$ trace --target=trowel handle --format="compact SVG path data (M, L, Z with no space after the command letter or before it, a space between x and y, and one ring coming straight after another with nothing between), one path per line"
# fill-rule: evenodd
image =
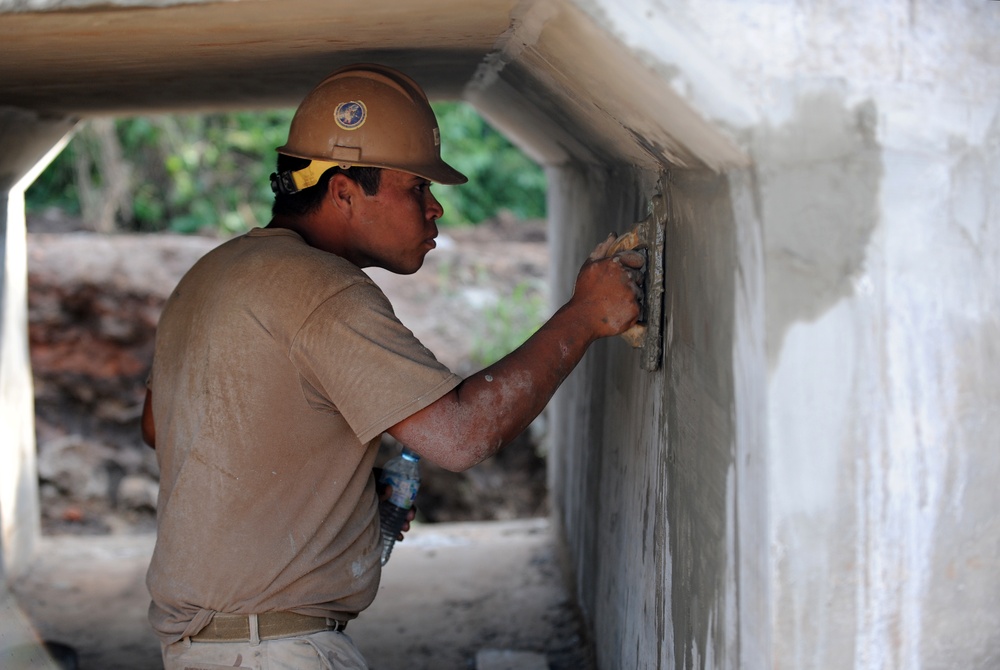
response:
M636 248L640 244L641 240L638 234L638 224L635 228L617 237L607 252L606 257L610 257L619 252Z

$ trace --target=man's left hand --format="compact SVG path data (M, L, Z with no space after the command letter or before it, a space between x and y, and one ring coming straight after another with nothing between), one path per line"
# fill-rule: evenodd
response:
M373 468L374 472L378 497L379 497L380 505L387 502L391 496L392 492L392 487L381 483L381 468ZM400 534L396 537L397 541L402 541L404 538L403 533L410 531L410 522L416 517L416 506L414 505L409 509L406 520L401 530Z

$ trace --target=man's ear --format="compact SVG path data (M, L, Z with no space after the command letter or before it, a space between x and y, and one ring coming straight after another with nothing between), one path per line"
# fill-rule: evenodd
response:
M359 197L361 193L360 186L355 182L342 173L338 172L332 176L327 185L327 197L332 203L336 207L346 215Z

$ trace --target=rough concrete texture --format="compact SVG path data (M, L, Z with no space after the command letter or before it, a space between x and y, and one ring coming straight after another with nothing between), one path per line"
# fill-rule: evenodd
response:
M688 167L709 166L716 169L746 163L746 156L727 135L698 115L675 88L663 85L665 80L605 30L604 22L596 22L570 2L555 0L522 3L513 14L512 27L498 43L499 55L486 60L465 92L474 103L488 109L507 108L512 91L529 101L535 117L542 116L551 125L554 133L543 139L533 132L539 145L566 145L577 160L601 163L617 162L655 170L659 165L670 164ZM499 80L507 82L494 93L489 90ZM517 85L525 80L538 82L531 86ZM504 112L494 111L503 126ZM516 138L522 131L517 128L509 128Z

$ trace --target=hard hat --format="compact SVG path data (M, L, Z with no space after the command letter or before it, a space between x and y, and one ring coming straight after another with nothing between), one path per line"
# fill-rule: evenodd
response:
M295 192L316 184L323 173L331 167L339 166L345 169L356 166L390 168L417 175L441 184L458 184L467 182L466 177L443 161L440 156L440 133L435 116L423 91L410 77L389 67L372 64L358 64L341 68L327 77L309 93L299 106L292 120L287 143L276 150L280 153L313 161L307 168L279 175L283 191Z

